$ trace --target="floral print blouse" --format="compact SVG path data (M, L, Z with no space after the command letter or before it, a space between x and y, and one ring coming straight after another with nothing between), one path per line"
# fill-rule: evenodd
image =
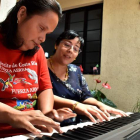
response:
M65 81L60 80L53 72L49 69L51 80L53 87L53 91L54 95L58 95L57 96L73 100L80 102L81 102L90 97L92 97L92 96L89 89L84 77L83 76L79 67L73 64L69 64L68 67L68 79Z

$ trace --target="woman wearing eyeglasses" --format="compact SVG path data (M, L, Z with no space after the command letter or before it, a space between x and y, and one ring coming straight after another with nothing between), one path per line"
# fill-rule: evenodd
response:
M77 57L81 50L80 48L84 45L84 41L82 37L79 36L76 32L72 30L68 30L68 31L63 32L57 39L55 43L55 54L48 59L48 65L51 79L53 87L54 99L55 103L54 104L56 109L63 107L68 107L78 114L87 116L91 121L96 122L95 118L93 116L97 117L101 122L104 120L109 120L110 113L122 115L120 116L126 116L126 113L120 110L112 108L100 102L93 98L90 92L86 83L85 79L82 74L79 67L73 64L71 64ZM74 122L75 120L74 119L70 119L66 121L61 125L67 125L70 123ZM75 121L80 122L78 121L82 119L80 119L79 118Z

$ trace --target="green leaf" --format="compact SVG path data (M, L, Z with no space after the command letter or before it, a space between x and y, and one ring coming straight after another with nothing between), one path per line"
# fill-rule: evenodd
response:
M97 94L98 93L94 90L92 90L90 91L93 97L96 98Z
M98 63L96 66L97 67L99 67Z
M133 108L133 112L140 112L140 97L137 101L137 102Z
M103 103L107 105L112 107L117 108L117 106L110 100L106 98L104 98Z
M105 95L104 96L104 92L103 94L100 90L94 91L95 90L91 90L91 93L93 97L94 98L103 103L107 105L112 107L117 108L117 107L111 100L107 99Z
M104 99L105 98L107 97L103 94L105 93L103 93L99 90L97 90L97 96Z
M33 106L34 108L36 104L36 100L34 100L33 102Z

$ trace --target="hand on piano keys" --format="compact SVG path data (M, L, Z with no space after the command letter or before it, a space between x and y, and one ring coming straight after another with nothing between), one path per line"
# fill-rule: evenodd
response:
M128 125L134 121L136 122L138 120L140 124L140 113L127 113L128 116L126 117L120 117L119 115L113 116L110 117L110 121L106 121L102 122L96 124L92 122L86 122L80 123L76 125L72 125L60 128L65 133L61 134L57 133L55 130L51 133L43 133L42 131L41 135L36 136L32 134L23 135L6 138L2 139L5 140L28 140L26 139L35 140L93 140L102 137L100 136L105 136L110 133L113 132L116 134L118 133L114 132L116 130L122 129L123 130L127 129L127 126L125 125ZM125 129L122 127L126 127ZM105 140L109 140L108 138ZM100 139L98 140L102 140L104 139ZM130 128L132 128L131 126ZM120 140L119 138L118 140ZM140 126L139 127L140 129Z

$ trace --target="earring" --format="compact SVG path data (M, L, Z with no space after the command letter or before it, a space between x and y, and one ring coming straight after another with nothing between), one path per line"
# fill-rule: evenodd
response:
M55 49L56 51L56 47L55 45Z
M73 59L76 60L76 59L77 58Z

